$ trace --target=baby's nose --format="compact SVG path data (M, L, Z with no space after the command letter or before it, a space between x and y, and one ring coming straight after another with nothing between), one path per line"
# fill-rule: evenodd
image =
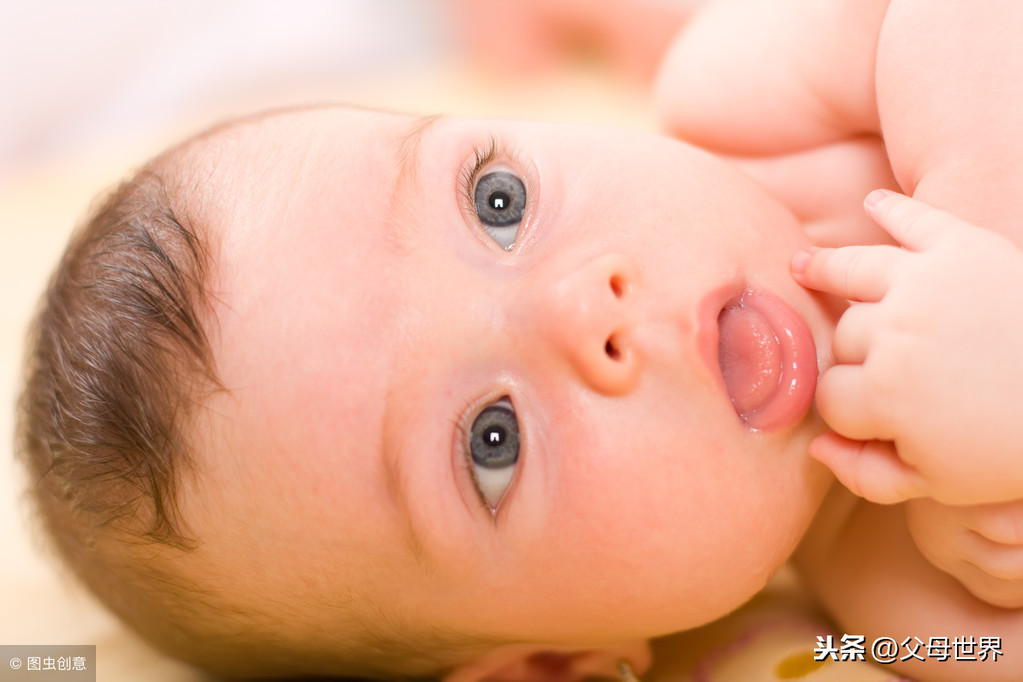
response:
M538 325L559 356L564 358L582 381L598 392L609 395L621 395L631 390L639 380L642 358L634 338L635 317L634 302L638 268L632 259L620 254L608 254L596 257L556 277L546 291L538 294Z

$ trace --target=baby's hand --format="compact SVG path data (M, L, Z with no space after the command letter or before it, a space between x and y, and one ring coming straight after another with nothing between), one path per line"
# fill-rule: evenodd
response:
M867 214L904 246L859 246L797 254L793 261L793 276L802 285L855 301L838 322L832 346L837 364L823 374L817 392L818 409L834 432L817 438L811 445L810 454L828 465L843 484L856 494L877 503L893 503L924 495L948 504L979 504L1023 498L1023 254L1011 241L899 194L878 189L864 201Z
M906 519L915 543L921 552L933 565L954 577L976 597L990 604L1007 608L1023 608L1023 501L967 506L953 506L941 504L930 499L923 498L910 501L906 506Z

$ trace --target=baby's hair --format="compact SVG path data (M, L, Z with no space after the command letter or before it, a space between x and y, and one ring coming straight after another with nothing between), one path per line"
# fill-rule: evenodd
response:
M41 300L28 334L23 390L18 403L15 451L30 475L29 493L42 533L58 556L108 607L151 642L172 655L224 674L281 675L303 661L306 672L359 675L376 679L419 679L494 646L490 639L432 630L428 625L409 626L361 598L347 600L344 632L319 632L314 641L295 641L288 626L299 622L307 605L288 603L283 616L235 604L216 592L203 559L203 539L189 532L189 511L203 503L202 484L208 396L225 390L217 375L210 335L217 330L213 292L216 223L230 200L216 174L208 143L230 150L232 143L216 133L254 127L274 116L265 113L217 127L160 157L115 189L73 234Z
M192 543L179 524L175 491L181 472L191 461L184 426L199 390L217 385L201 311L209 262L205 241L172 203L161 175L147 169L117 189L86 224L74 234L47 289L29 332L25 387L19 403L17 450L34 479L34 494L42 520L63 555L95 535L123 531L145 540L186 548Z
M176 202L173 188L154 163L117 188L73 235L40 302L27 338L24 386L18 403L15 448L30 476L29 494L48 543L85 584L122 617L137 622L154 604L186 586L159 560L169 553L189 553L198 544L188 534L179 509L179 486L191 467L195 427L190 422L204 393L218 388L205 324L207 309L206 282L210 267L209 242L197 224L196 202ZM204 600L195 590L186 590L194 607ZM147 585L148 599L139 599L139 588Z

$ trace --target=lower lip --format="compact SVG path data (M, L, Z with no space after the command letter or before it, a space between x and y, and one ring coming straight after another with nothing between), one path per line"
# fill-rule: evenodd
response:
M794 425L805 415L812 401L818 375L816 351L812 336L805 321L790 305L773 295L747 290L724 306L718 317L718 346L719 362L726 389L737 413L747 426L756 430L775 430Z

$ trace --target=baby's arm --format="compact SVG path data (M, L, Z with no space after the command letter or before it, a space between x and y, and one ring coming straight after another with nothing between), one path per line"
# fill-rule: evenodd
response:
M946 504L982 504L1023 498L1023 421L1017 396L1023 381L1023 253L1008 240L911 199L889 192L873 192L864 203L869 214L905 247L857 246L799 254L793 261L794 276L802 285L856 301L838 323L832 348L838 364L824 373L817 392L817 404L826 422L837 434L824 435L813 442L810 453L828 465L846 487L868 500L887 504L925 495Z

